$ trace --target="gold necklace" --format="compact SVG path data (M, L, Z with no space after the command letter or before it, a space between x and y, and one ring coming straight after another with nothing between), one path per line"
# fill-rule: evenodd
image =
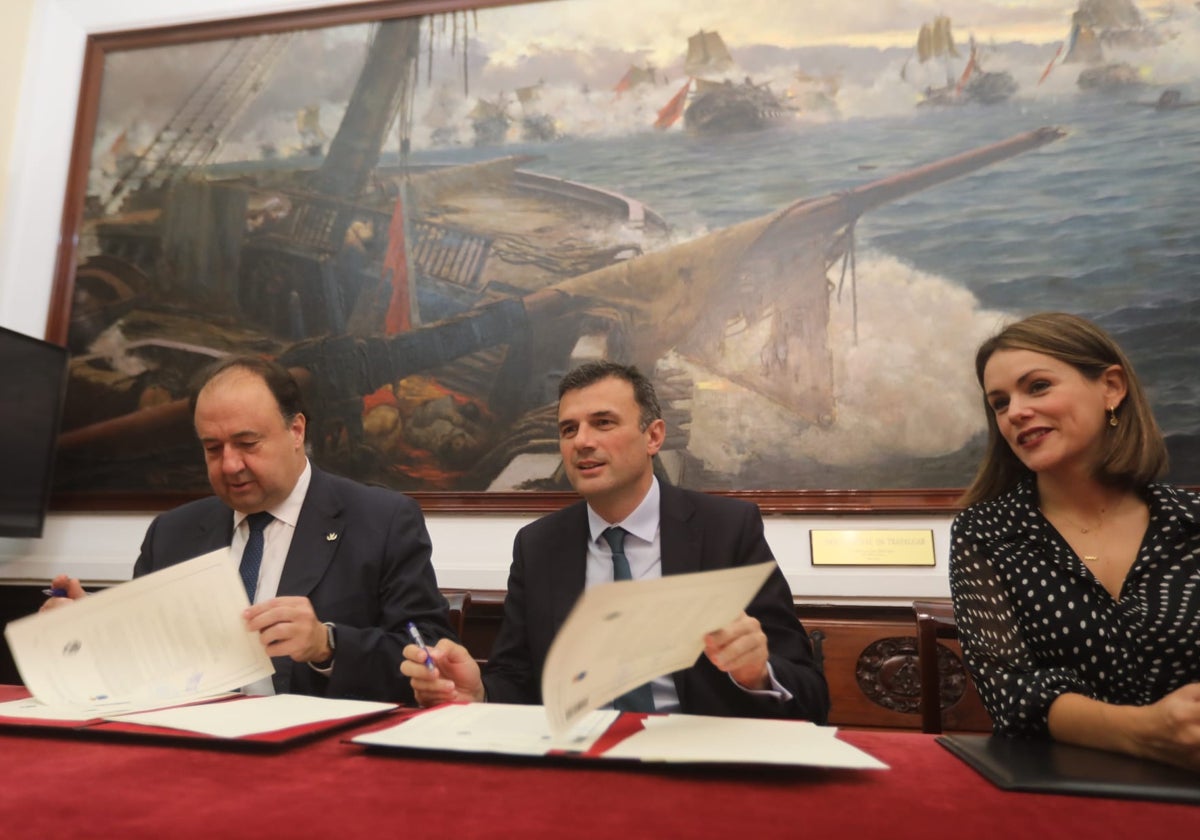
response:
M1115 516L1124 505L1128 497L1124 495L1110 513L1107 508L1103 507L1099 510L1096 518L1097 522L1095 526L1085 526L1074 519L1061 510L1057 511L1055 515L1060 516L1073 526L1078 529L1081 534L1088 534L1094 531L1098 532L1103 528L1106 518Z
M1079 530L1080 534L1085 535L1095 532L1099 532L1104 526L1106 516L1115 516L1124 505L1128 497L1123 495L1111 512L1103 507L1099 510L1097 517L1097 523L1094 527L1082 525L1060 509L1056 514ZM1083 554L1080 558L1086 563L1094 563L1099 561L1099 555Z
M1103 526L1103 517L1104 511L1102 509L1097 519L1097 523L1094 528L1085 526L1081 524L1063 512L1059 511L1058 515L1079 530L1080 534L1089 534L1094 530L1099 531Z

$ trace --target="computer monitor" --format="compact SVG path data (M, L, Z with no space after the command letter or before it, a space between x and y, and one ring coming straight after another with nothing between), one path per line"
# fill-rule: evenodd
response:
M66 388L69 354L65 348L0 326L0 537L41 537L50 496L52 472Z

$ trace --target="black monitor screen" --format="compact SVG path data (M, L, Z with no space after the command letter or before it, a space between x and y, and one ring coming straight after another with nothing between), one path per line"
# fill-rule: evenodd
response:
M0 327L0 537L41 537L49 499L53 464L67 377L68 353L65 348Z

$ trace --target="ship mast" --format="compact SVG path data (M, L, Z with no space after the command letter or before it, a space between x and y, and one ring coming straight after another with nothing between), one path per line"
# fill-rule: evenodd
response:
M370 46L365 64L340 125L321 166L314 175L310 188L321 194L349 199L356 197L362 192L377 164L386 133L398 110L410 103L415 81L420 41L420 18L401 18L381 22Z

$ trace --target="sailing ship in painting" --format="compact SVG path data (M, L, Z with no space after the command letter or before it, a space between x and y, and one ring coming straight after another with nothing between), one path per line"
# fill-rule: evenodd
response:
M189 376L207 360L232 352L256 352L277 358L298 373L310 397L310 439L323 465L408 491L560 487L554 468L514 476L510 466L524 453L555 454L554 385L561 373L584 357L614 358L656 372L674 432L667 448L686 452L691 393L689 380L662 360L674 353L785 408L802 424L828 426L838 421L829 338L833 270L854 275L854 228L860 216L876 207L1057 140L1063 132L1049 128L1028 132L834 194L797 199L766 215L678 242L665 221L634 197L521 169L522 158L502 157L454 166L383 164L380 153L395 116L412 112L411 83L421 50L420 17L379 23L339 126L318 164L307 168L209 167L204 153L180 145L186 136L211 154L225 129L215 98L174 119L108 190L88 201L85 235L92 248L75 272L71 333L72 370L57 479L60 494L83 489L201 492L184 397ZM258 72L263 53L253 50L218 66L200 87L225 91ZM704 49L722 63L713 38L704 37Z
M959 67L962 56L954 42L951 19L943 15L920 27L914 52L918 65L930 67L944 75L944 82L928 82L923 89L923 97L918 104L922 106L940 106L974 104L989 105L1007 101L1019 88L1011 73L1004 71L989 71L984 69L980 49L972 36L970 40L966 62ZM901 68L901 78L908 82L911 56Z
M473 130L474 146L496 146L505 144L513 120L509 112L509 103L505 95L502 93L493 98L480 97L468 116Z
M520 128L522 142L549 142L560 138L561 133L554 115L544 109L540 103L544 82L540 81L536 84L517 88L515 92L521 111Z
M720 134L761 130L789 119L796 109L775 94L768 83L756 83L749 75L736 82L728 75L736 64L718 31L700 31L689 37L684 69L688 79L659 113L655 123L657 129L666 129L675 124L682 115L685 130L699 134Z
M561 137L558 123L553 114L543 109L539 103L543 82L532 85L518 87L514 92L519 115L514 116L511 110L513 103L505 93L490 97L479 97L466 118L470 121L474 146L485 147L500 146L517 139L526 143L550 142ZM443 125L443 130L430 138L435 145L444 145L452 135Z
M643 65L631 64L627 70L613 88L614 94L619 95L646 86L654 86L659 84L659 74L653 65Z
M785 99L802 114L829 114L838 112L837 96L842 82L836 73L813 74L802 69L794 71L792 82L785 91Z
M429 144L436 147L454 145L460 142L457 116L462 98L455 94L450 82L442 82L436 89L425 112L423 121L429 131Z
M1043 81L1058 63L1069 65L1081 65L1075 82L1081 90L1099 92L1119 92L1142 86L1145 82L1137 66L1128 61L1111 58L1114 53L1128 55L1161 45L1164 39L1153 28L1131 0L1082 0L1073 14L1065 51L1060 48L1042 75Z
M300 138L301 148L304 154L315 156L322 154L327 137L322 129L320 119L320 104L313 104L304 107L297 112L297 132Z

